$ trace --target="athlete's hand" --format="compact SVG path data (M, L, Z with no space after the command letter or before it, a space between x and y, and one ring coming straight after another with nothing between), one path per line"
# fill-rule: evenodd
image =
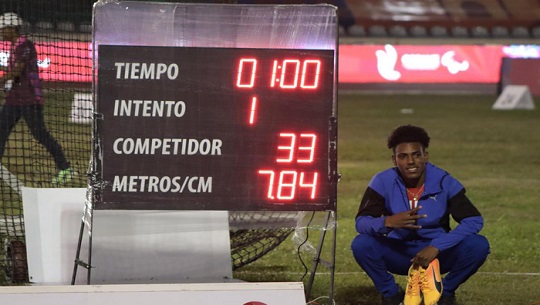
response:
M420 266L424 268L427 268L430 263L436 258L439 253L439 251L436 247L432 246L428 246L417 253L415 257L411 259L411 263L415 266Z
M419 219L424 218L428 215L424 214L418 214L418 211L423 207L418 205L418 207L411 209L407 211L389 216L385 217L385 226L389 228L398 228L415 229L419 229L422 227L415 223Z

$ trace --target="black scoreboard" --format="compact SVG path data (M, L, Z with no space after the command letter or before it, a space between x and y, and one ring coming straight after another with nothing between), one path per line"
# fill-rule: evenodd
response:
M96 133L94 137L96 150L94 162L99 162L98 189L94 204L96 209L222 210L250 211L265 210L335 210L337 191L336 147L337 133L335 106L335 59L333 50L177 47L100 45L98 49L97 74Z

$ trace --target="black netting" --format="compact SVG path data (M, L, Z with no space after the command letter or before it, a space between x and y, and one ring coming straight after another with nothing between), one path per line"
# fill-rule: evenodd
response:
M256 260L276 247L292 233L298 222L302 217L302 213L290 212L229 212L230 234L232 263L233 271Z
M17 21L18 34L33 42L36 50L43 96L43 105L35 107L26 105L24 111L13 104L3 104L0 120L0 141L5 143L0 166L0 285L28 281L26 262L25 236L21 187L51 188L81 188L87 185L87 172L91 155L92 120L91 83L91 71L92 7L95 1L87 0L56 1L46 0L2 0L0 4L0 14L15 13L19 19L4 19L10 25ZM248 214L233 214L230 222L243 222L239 228L231 226L231 242L233 269L239 268L259 258L281 243L293 230L289 222L285 228L277 226L260 229L256 225L267 222L269 218L258 218ZM3 32L4 38L0 45L0 67L4 70L10 66L10 57L15 51L18 41L12 44ZM10 95L10 90L0 90L0 100L4 101ZM10 86L17 86L22 80L16 79ZM174 2L210 2L206 1L169 1ZM214 1L221 3L234 3L237 1ZM32 100L35 96L25 97Z
M28 50L21 40L6 32L6 28L18 28L18 37L25 37L35 45L42 89L32 95L24 95L17 86L24 87L27 81L36 81L31 74L16 76L0 92L2 103L0 122L0 145L4 144L0 170L0 282L23 282L27 280L26 251L24 244L24 227L21 187L57 188L64 187L84 187L86 183L86 173L90 157L91 111L84 103L74 104L74 94L90 93L91 59L88 48L91 40L91 27L92 1L7 1L3 0L0 7L3 39L0 46L0 65L4 70L3 75L14 69L13 57L30 58L16 50ZM30 87L39 90L40 84L32 83ZM40 106L35 99L42 99L44 105ZM65 175L58 180L58 173Z
M273 249L288 237L293 230L293 229L282 228L280 229L246 229L230 230L232 263L233 271L256 260Z

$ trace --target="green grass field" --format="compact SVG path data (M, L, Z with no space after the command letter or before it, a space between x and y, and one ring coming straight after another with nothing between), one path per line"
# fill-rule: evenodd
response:
M351 240L355 236L354 219L363 192L373 174L391 166L391 153L386 147L386 138L394 127L409 123L425 127L432 138L429 150L431 162L447 170L461 181L467 189L468 195L485 217L485 226L482 232L490 241L492 252L478 274L469 279L457 292L458 304L476 305L485 304L540 304L540 232L539 228L540 205L540 110L527 110L495 111L490 109L497 96L439 95L352 95L342 94L339 98L339 117L338 169L342 177L338 185L337 234L335 286L334 297L336 304L379 304L380 298L371 281L354 260L349 248ZM235 271L235 278L251 281L300 281L305 271L297 255L296 244L289 239L260 260ZM328 269L321 267L317 276L313 292L314 303L328 303L329 282ZM310 240L316 247L318 230L313 228ZM399 276L398 281L404 287L405 277ZM325 249L327 254L331 239L327 238ZM309 254L303 259L309 262Z

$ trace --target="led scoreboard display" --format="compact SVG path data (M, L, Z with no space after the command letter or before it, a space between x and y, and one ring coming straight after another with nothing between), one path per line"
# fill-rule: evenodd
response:
M95 209L173 209L196 210L334 210L336 203L336 144L337 138L334 89L334 50L220 48L133 46L100 45L98 49L97 114L95 144L101 188L96 192Z

